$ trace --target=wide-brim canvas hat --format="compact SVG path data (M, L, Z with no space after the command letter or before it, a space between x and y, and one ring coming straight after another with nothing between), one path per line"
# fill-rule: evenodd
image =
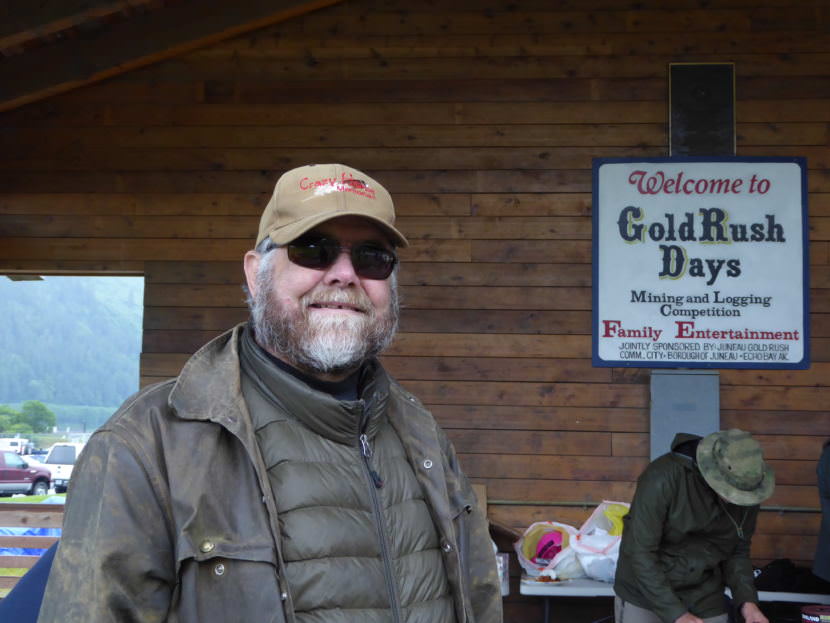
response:
M720 496L731 503L744 506L758 505L772 495L775 487L775 477L772 468L764 462L760 445L749 433L738 429L714 432L702 439L698 445L696 456L699 469L708 485Z
M278 245L285 245L315 227L331 219L346 216L356 216L365 218L376 224L389 235L396 246L408 246L407 240L395 226L395 215L393 202L388 191L378 182L359 170L340 164L317 164L303 166L287 171L278 180L272 195L261 217L256 243L261 243L267 236Z

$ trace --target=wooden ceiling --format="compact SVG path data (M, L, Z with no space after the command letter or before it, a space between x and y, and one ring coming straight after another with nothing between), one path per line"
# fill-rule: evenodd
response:
M17 55L42 46L86 36L94 36L110 25L128 20L133 17L161 9L176 0L121 0L117 1L87 0L8 0L0 5L0 55L7 57Z
M0 3L0 112L95 82L325 7L337 4L343 0L173 0L6 0Z

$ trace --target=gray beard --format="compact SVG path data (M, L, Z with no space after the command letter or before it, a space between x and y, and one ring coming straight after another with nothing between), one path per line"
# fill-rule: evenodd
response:
M357 294L338 289L328 289L307 294L299 300L299 311L290 312L282 308L272 288L270 270L257 277L257 292L251 303L251 320L257 342L264 348L300 369L313 374L339 375L357 369L366 360L379 354L389 345L397 329L399 309L396 281L392 281L390 305L387 313L380 315L364 293ZM322 298L331 302L353 303L368 311L364 314L340 317L309 313L309 304Z

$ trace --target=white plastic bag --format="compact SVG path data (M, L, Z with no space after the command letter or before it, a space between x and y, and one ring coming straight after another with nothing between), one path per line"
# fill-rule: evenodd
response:
M525 531L520 539L513 544L520 564L528 576L537 577L542 574L548 575L558 565L570 568L575 562L581 575L569 576L570 577L585 577L574 555L563 555L570 550L569 544L578 531L571 525L550 521L532 523ZM548 563L542 564L533 560L531 556L526 555L527 550L535 550L536 544L540 535L552 530L556 530L562 533L564 538L561 551ZM535 540L535 542L527 542L528 539ZM554 578L562 576L553 575Z
M547 576L553 579L564 580L588 577L574 549L571 545L562 549L539 575ZM569 541L573 544L576 535Z
M606 582L613 582L618 558L621 538L621 514L613 520L609 517L608 509L620 511L622 506L627 510L630 505L626 503L609 501L603 501L580 528L578 532L571 541L571 545L587 577Z

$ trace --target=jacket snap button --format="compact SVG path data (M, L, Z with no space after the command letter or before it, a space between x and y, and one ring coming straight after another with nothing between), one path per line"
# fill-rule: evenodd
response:
M225 568L224 564L220 563L214 567L214 571L215 575L220 576L224 575L225 571Z
M442 546L442 550L446 553L447 553L451 552L453 548L451 544L445 542Z
M288 595L287 592L282 592L280 596L282 601L288 600L287 599Z
M200 547L200 551L203 553L208 553L214 550L215 549L215 545L213 542L209 541L205 541L201 543Z
M423 465L425 469L431 469L433 465L433 464L432 460L428 459L426 459L425 461L424 459Z

